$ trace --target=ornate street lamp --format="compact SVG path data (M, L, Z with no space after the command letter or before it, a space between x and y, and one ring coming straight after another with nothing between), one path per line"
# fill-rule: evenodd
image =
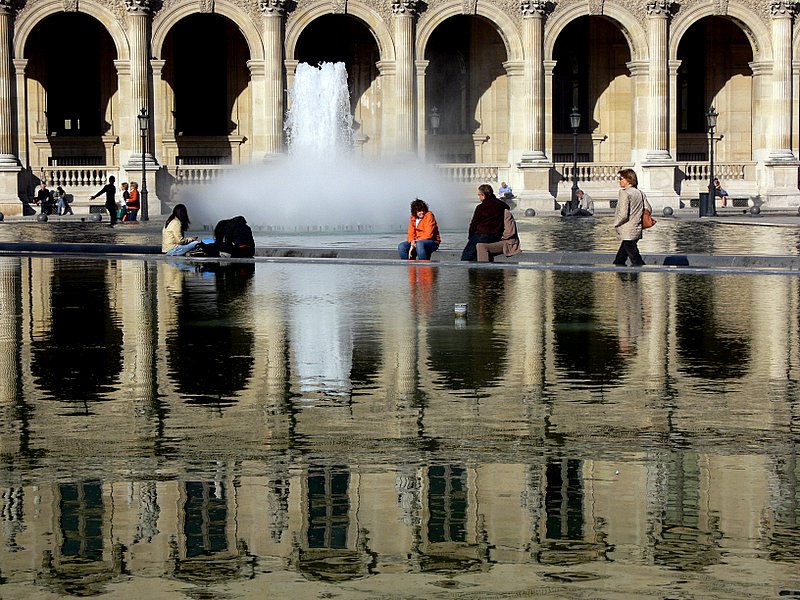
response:
M578 129L580 125L581 115L577 107L574 106L569 116L572 129L573 129L573 181L571 193L570 207L570 211L577 209L577 192L578 188L577 173L577 139Z
M149 128L149 116L146 108L143 107L137 117L139 126L141 133L141 173L142 185L140 193L141 213L141 221L148 221L148 194L145 164L146 166L145 157L147 142L147 136Z
M709 132L709 174L708 201L705 215L703 212L701 202L701 207L700 216L716 216L715 203L715 196L716 192L714 184L714 132L719 114L715 110L712 105L705 115L707 128Z
M437 135L440 125L440 116L438 107L433 106L430 112L429 118L430 120L430 125L433 135Z

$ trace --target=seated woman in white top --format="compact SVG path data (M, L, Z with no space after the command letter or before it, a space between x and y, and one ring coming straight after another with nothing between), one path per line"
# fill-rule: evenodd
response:
M185 232L190 224L187 210L184 204L177 204L174 208L172 213L168 218L162 232L162 252L169 256L181 256L195 249L200 243L197 237L189 238L185 237Z

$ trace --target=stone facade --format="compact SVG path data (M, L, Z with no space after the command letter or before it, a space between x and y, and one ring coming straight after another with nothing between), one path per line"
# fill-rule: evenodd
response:
M795 2L703 0L637 2L505 0L486 2L474 0L339 0L286 3L282 0L126 1L2 0L0 6L0 208L5 214L23 214L39 180L62 185L78 198L95 192L110 173L131 180L144 169L150 179L149 214L165 213L185 185L211 180L229 166L267 159L286 152L282 121L297 62L344 61L348 69L357 153L372 159L413 152L451 172L467 173L467 183L509 181L520 198L519 207L549 208L568 197L573 176L598 199L613 198L615 173L621 166L638 169L642 186L655 206L688 206L708 184L709 138L703 115L712 104L720 114L714 137L715 172L740 204L780 209L800 207L798 176L800 62L795 57L800 44ZM136 118L143 107L151 117L144 145ZM582 122L574 132L567 117L576 106Z

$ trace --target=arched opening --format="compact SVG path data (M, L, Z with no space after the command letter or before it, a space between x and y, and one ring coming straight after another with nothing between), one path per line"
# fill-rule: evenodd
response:
M112 38L99 21L83 13L61 13L46 17L35 27L26 43L24 53L29 62L27 66L28 136L31 142L30 165L35 173L40 167L74 165L87 166L116 164L113 145L117 75L114 64L117 54ZM82 32L72 36L70 32Z
M363 153L368 156L377 156L380 146L381 120L381 91L379 83L380 74L377 64L380 59L379 48L369 28L360 21L347 15L324 15L311 22L299 36L295 52L295 60L315 66L323 62L343 62L347 70L355 144L363 148Z
M241 146L251 137L252 114L250 92L250 75L247 65L249 53L245 39L235 23L222 16L211 14L193 14L179 21L166 36L163 50L165 59L162 76L172 93L167 104L172 116L170 129L165 136L167 162L180 165L241 163L249 159Z
M631 158L633 120L632 115L633 86L627 64L631 59L630 47L616 23L601 17L581 17L568 24L559 35L554 45L553 56L556 63L553 73L552 97L553 158L555 162L573 162L573 132L570 121L570 113L573 107L577 107L581 115L578 140L578 162L604 162L627 163Z
M715 160L722 162L743 162L752 160L752 71L749 64L753 59L753 50L743 31L730 19L719 17L707 17L689 27L677 48L677 57L681 64L678 69L676 95L677 161L708 161L708 140L705 115L710 106L714 106L719 114L715 136ZM726 171L724 165L719 165L721 179L739 175Z
M426 115L430 115L435 109L439 116L437 129L427 118L426 148L439 162L454 163L506 163L509 140L509 102L508 79L503 63L508 59L505 45L493 24L480 17L466 16L455 16L447 19L433 31L425 51L425 59L430 62L426 72L425 97Z

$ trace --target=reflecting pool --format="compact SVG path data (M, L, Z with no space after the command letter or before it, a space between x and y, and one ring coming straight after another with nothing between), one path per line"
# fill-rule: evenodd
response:
M113 260L0 257L0 598L48 598L68 595L167 598L769 598L800 595L800 283L796 276L594 271L281 262L191 264L162 258ZM466 318L455 315L455 303L468 303Z

